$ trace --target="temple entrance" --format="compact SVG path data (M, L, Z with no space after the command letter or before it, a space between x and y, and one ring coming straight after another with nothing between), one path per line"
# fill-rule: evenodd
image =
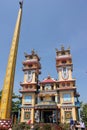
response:
M55 123L59 122L60 118L60 111L59 113L57 109L43 109L41 110L36 110L35 113L35 121L39 123L39 122L46 123Z
M53 121L52 114L54 113L51 111L43 111L43 113L44 123L52 123Z

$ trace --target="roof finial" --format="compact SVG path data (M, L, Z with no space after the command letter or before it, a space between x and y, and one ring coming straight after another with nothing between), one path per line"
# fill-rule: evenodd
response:
M61 50L64 51L64 47L65 46L61 45Z
M23 5L23 0L19 2L20 6L21 9Z
M56 52L58 52L58 50L59 49L55 48Z
M33 48L32 52L33 56L35 54L35 50Z
M68 50L70 50L70 46L69 45Z

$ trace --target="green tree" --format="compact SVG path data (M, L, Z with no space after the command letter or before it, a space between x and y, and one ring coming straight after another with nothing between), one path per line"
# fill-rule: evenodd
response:
M17 101L12 100L12 112L15 113L13 112L18 112L20 104L21 104L21 101L19 100L15 100Z
M20 115L19 114L21 102L21 100L19 95L15 95L15 93L13 93L12 98L12 108L11 112L13 121L13 123L15 123L19 122L19 117Z
M13 93L12 98L12 112L18 112L19 108L19 107L21 104L21 100L19 95L15 95L15 93Z
M81 117L84 122L87 128L87 102L86 104L82 104L80 113L81 115Z
M19 107L21 104L20 96L15 94L14 92L12 95L12 108L11 112L13 116L16 114L17 115L18 115ZM0 92L0 101L1 99L2 93L2 89ZM13 117L13 118L14 118L14 117Z

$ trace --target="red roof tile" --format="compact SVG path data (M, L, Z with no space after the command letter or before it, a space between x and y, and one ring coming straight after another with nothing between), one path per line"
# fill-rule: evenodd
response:
M41 82L39 83L55 83L57 81L55 80L49 76Z

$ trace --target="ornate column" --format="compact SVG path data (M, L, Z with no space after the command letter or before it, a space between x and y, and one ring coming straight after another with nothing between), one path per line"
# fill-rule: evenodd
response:
M11 113L11 109L12 97L13 91L14 81L15 71L16 61L17 57L18 45L20 30L21 23L22 13L22 6L23 2L20 2L20 7L17 20L15 28L13 37L12 42L12 43L9 56L8 61L6 72L6 76L5 76L3 88L2 93L1 103L0 118L3 119L10 119Z

